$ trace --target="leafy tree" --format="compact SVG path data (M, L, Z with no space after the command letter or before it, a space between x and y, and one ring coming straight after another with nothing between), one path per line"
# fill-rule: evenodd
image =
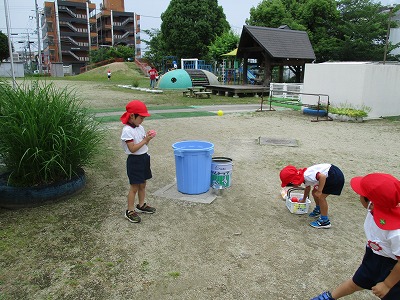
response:
M120 45L116 47L102 47L96 50L91 51L90 56L91 62L94 63L114 58L121 58L126 59L130 58L135 57L134 48L133 48L129 46Z
M337 25L339 21L339 13L337 9L337 5L335 0L310 0L303 3L299 8L297 15L301 24L303 24L307 31L318 61L319 62L335 59L339 59L338 52L338 45L340 45L337 35Z
M318 62L332 60L353 61L370 60L381 60L384 52L388 18L387 13L382 13L383 8L380 3L376 4L370 0L269 0L263 0L258 6L250 10L250 18L246 20L246 24L276 28L285 24L294 29L307 31ZM394 48L390 46L389 50Z
M291 29L300 30L305 30L305 27L300 24L293 18L292 13L288 8L295 5L290 3L285 4L282 0L264 0L256 7L252 7L250 10L250 18L245 20L247 25L277 28L282 25L288 25Z
M283 0L263 0L257 7L250 10L250 18L246 20L246 24L276 28L282 25L288 25L291 29L298 30L306 30L308 34L318 61L324 61L337 51L335 38L333 34L339 15L336 8L336 2L333 0L311 0L305 1Z
M375 60L382 60L386 41L388 18L388 12L384 12L383 8L379 3L377 4L369 0L342 0L338 2L338 7L341 17L341 21L338 26L338 31L341 44L339 56L341 60L350 61ZM390 27L396 27L395 22Z
M8 40L7 36L0 31L0 64L2 60L9 58L9 53Z
M152 29L150 30L144 30L145 33L150 37L150 41L144 40L142 40L148 47L150 50L145 52L143 56L146 60L156 67L156 69L161 70L162 68L161 64L163 59L164 53L166 53L165 47L160 30L156 29Z
M160 38L165 46L165 51L164 55L172 55L181 58L198 58L202 59L208 54L208 46L214 41L217 36L230 29L229 23L226 21L226 17L221 6L219 6L217 0L171 0L169 6L161 16L162 21Z
M229 52L237 48L237 46L239 42L240 37L231 30L225 32L220 36L217 37L211 44L208 48L209 48L209 56L215 61L221 61L221 55Z

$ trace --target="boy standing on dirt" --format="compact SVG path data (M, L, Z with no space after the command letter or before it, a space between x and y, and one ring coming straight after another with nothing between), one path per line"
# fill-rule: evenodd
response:
M391 175L382 173L373 173L362 177L355 177L349 182L352 188L360 197L360 201L363 206L368 209L367 215L364 224L364 228L367 240L366 250L361 264L352 278L345 281L330 292L325 292L311 300L334 300L346 296L363 289L368 289L372 290L373 294L383 300L396 300L400 299L400 190L400 181Z
M129 179L130 187L127 199L128 199L128 206L125 214L125 218L134 223L139 223L141 219L137 212L153 214L156 210L155 208L151 207L144 202L146 193L146 181L152 178L152 174L150 166L150 157L148 153L148 143L152 140L155 135L155 131L151 130L146 133L142 125L141 125L145 118L150 115L145 104L138 100L133 100L126 105L126 111L120 118L123 124L125 124L122 130L121 138L122 146L126 154L128 155L126 163L127 173ZM136 206L136 212L134 204L136 195L138 193L138 203Z
M308 215L311 217L320 217L315 221L311 222L310 225L315 228L330 228L331 224L328 215L328 204L326 198L330 195L340 195L344 185L345 180L342 171L337 167L331 164L325 163L323 164L319 164L303 169L297 169L296 167L289 165L282 169L280 173L280 178L282 182L282 188L289 185L294 186L300 186L303 182L305 186L303 198L300 202L305 202L312 188L312 195L316 204L316 206L313 211Z
M158 74L157 70L153 67L147 72L149 73L150 81L150 87L153 88L155 87L156 79L156 78Z
M109 81L111 78L111 72L109 69L107 72L107 77Z

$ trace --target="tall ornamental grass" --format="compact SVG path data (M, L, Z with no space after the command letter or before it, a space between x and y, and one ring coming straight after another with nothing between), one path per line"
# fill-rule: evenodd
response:
M90 114L81 107L82 101L78 99L75 93L66 88L58 89L52 84L40 83L36 81L30 84L25 83L14 88L7 82L0 81L0 159L5 165L7 171L11 173L8 178L9 184L15 186L40 186L70 179L81 173L83 167L89 164L102 138L102 134L99 125Z

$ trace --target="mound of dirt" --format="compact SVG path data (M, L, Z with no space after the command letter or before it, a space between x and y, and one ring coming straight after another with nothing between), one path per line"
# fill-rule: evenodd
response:
M116 62L101 66L88 71L84 73L87 74L91 74L96 75L100 74L102 75L106 74L108 70L110 70L112 74L118 73L123 74L127 76L141 76L143 75L141 71L134 62Z

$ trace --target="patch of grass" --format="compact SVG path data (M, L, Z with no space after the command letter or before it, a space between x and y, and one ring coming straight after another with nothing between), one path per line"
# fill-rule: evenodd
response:
M175 109L173 110L180 109L188 109L193 108L190 106L147 106L147 107L149 111L154 110L166 110ZM93 113L98 113L117 112L124 112L124 108L123 107L121 111L121 107L116 107L118 108L113 108L95 109L88 109L88 112Z
M214 113L205 111L185 112L181 112L177 111L179 112L159 113L153 113L150 118L153 120L156 119L162 119L181 118L197 117L210 116L215 116L218 114ZM118 122L120 119L120 115L115 115L113 116L107 116L95 117L96 120L102 123L114 122Z
M329 108L330 113L339 115L343 115L356 118L359 117L367 117L369 112L371 111L371 108L364 106L363 106L359 108L347 103L343 103L335 106L330 106L330 110Z
M296 100L289 99L283 98L272 97L272 106L276 106L281 107L290 108L296 111L298 111L301 109L302 103ZM269 99L267 98L266 97L263 106L266 107L270 105L269 103Z
M180 272L173 271L175 272L170 272L167 274L171 277L175 279L179 277L180 276Z
M149 268L149 262L146 260L145 260L141 263L141 267L140 267L142 272L147 272Z
M385 117L383 118L390 121L399 122L400 120L400 116L391 116L389 117Z

